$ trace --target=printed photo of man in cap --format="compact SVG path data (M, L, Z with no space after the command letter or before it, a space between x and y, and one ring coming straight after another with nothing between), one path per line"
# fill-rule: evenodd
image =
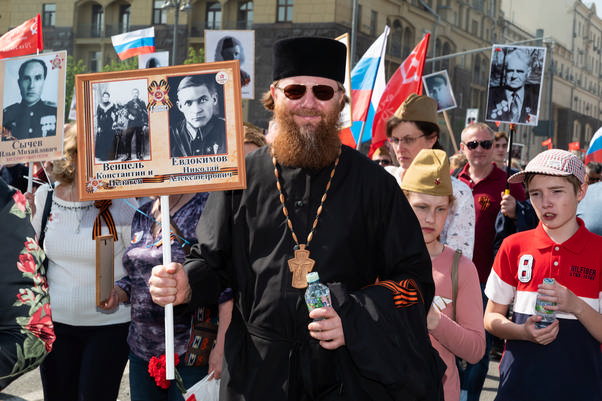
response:
M187 76L183 78L175 77L168 78L168 82L171 88L177 88L175 92L176 105L180 115L173 120L170 113L170 141L171 157L201 156L227 153L225 124L225 120L221 118L223 106L219 99L215 74L200 74Z
M150 281L150 294L158 305L187 303L191 306L215 304L225 288L233 288L234 305L225 343L219 400L281 400L298 401L321 400L440 400L442 378L445 366L431 346L426 326L426 315L435 294L430 259L415 215L393 177L362 154L341 144L338 134L339 113L348 100L343 89L347 53L345 45L333 39L317 37L297 37L279 40L273 45L271 85L263 98L264 106L273 113L275 142L246 155L246 190L212 192L197 226L198 241L184 265L154 266ZM307 287L306 272L317 272L321 282L329 286L332 304L309 311L303 296Z
M2 135L2 140L26 139L52 136L56 136L57 110L57 103L41 99L48 73L48 68L44 60L37 58L31 58L23 62L19 67L17 81L21 100L10 105L3 110L3 126L8 135Z

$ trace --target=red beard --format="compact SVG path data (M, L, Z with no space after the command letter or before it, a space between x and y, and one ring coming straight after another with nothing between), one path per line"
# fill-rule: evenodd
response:
M292 112L276 103L274 111L274 118L278 127L278 133L272 144L272 148L277 161L285 166L307 168L317 170L324 168L333 162L340 152L341 142L339 138L338 128L339 110L334 110L328 114L309 109L303 109L293 113L300 116L311 116L320 115L322 119L317 126L300 126L294 121Z

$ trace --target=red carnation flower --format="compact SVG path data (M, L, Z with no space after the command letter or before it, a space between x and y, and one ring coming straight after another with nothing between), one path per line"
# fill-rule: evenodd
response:
M166 379L166 355L164 354L158 358L153 356L150 360L148 367L148 371L151 377L155 379L156 385L163 389L168 389L171 383L170 381ZM176 383L183 395L186 391L181 378L176 368L175 375ZM176 354L174 354L174 366L177 366L179 363L179 356Z

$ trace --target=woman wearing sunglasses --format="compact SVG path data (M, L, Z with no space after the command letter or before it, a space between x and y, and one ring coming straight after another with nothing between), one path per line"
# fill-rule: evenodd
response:
M393 148L400 165L399 167L389 166L384 168L395 177L400 185L405 172L420 151L424 149L444 149L439 142L439 128L437 120L437 102L428 96L411 94L402 104L392 117L387 121L386 134ZM467 258L472 258L474 242L474 224L475 214L472 193L467 185L452 176L452 184L455 201L450 211L441 235L441 242L454 249L460 249Z

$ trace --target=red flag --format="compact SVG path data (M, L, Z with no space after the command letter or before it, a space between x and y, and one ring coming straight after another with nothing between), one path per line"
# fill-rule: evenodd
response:
M372 140L369 154L371 155L378 148L383 145L386 139L386 122L395 112L411 93L422 94L422 78L430 34L431 33L427 33L420 43L419 43L394 74L389 81L380 99L378 107L375 113L372 131Z
M0 59L22 56L32 54L43 50L43 42L41 20L40 13L38 16L26 21L22 24L6 33L0 38Z
M574 150L580 150L580 142L572 142L568 144L568 149L569 151Z
M553 145L552 142L552 138L548 138L548 139L542 142L541 145L543 146L547 146L548 150L552 149Z

